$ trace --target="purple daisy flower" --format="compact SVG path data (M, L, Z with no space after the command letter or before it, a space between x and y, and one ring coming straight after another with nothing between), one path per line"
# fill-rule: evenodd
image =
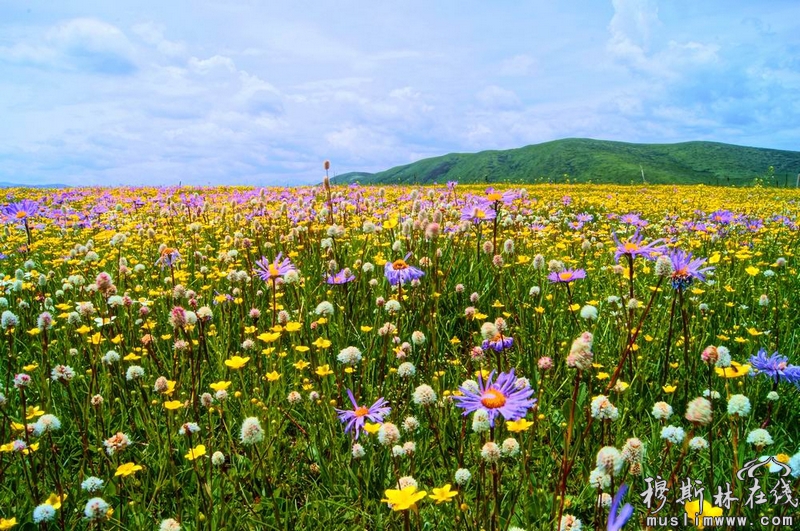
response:
M641 243L643 238L638 229L633 236L624 242L620 242L617 237L616 233L612 233L612 237L617 245L617 248L614 256L616 263L624 255L633 258L637 256L641 256L647 259L653 259L655 253L662 254L667 250L663 244L663 239L659 239L646 244Z
M619 218L621 222L638 227L644 227L650 223L646 220L641 219L640 215L636 213L630 213L624 215Z
M393 285L403 284L420 278L424 276L424 272L410 265L406 262L412 253L408 253L404 259L399 259L385 264L385 276L392 286Z
M548 279L553 283L570 283L576 280L586 278L586 273L584 269L570 270L568 269L560 272L552 272L548 275Z
M461 219L463 221L469 221L477 224L481 222L493 220L496 218L497 214L489 201L481 200L482 201L467 206L462 210Z
M536 399L529 398L534 394L534 390L527 384L521 387L517 385L517 380L513 368L507 373L500 373L494 381L495 370L490 373L488 380L484 381L480 375L478 379L479 388L477 392L464 387L460 387L463 396L452 396L458 406L464 410L463 416L481 409L487 410L490 425L494 427L494 420L499 414L506 420L517 420L524 417L529 409L536 403Z
M346 268L333 275L328 275L326 281L329 285L340 285L348 283L356 279L356 277L349 272L347 268Z
M706 262L705 258L693 258L692 253L688 253L679 249L674 249L668 255L672 263L673 271L671 278L672 285L674 289L685 289L696 279L704 282L706 279L705 274L715 268L711 267L700 267Z
M709 214L709 219L715 223L724 224L729 224L733 222L735 218L734 213L728 210L718 210Z
M623 498L627 492L628 488L627 484L622 484L613 498L607 522L607 531L620 531L632 516L634 511L632 506L627 502L617 513Z
M346 284L355 280L357 278L346 268L340 271L334 275L328 275L326 282L337 286L342 284Z
M159 259L155 263L163 268L166 267L171 267L180 260L181 256L177 249L166 247L161 251Z
M490 349L500 352L509 349L513 346L513 337L502 336L499 332L495 337L482 341L482 348L484 351Z
M3 212L10 222L14 221L19 222L25 222L29 218L38 214L39 210L39 203L26 199L19 202L11 203L3 208Z
M280 277L284 277L288 273L297 270L288 258L282 258L282 253L279 253L275 258L273 262L269 262L263 255L255 264L255 271L264 282L273 281Z
M378 423L383 422L384 417L390 413L391 408L385 406L388 402L383 398L379 398L370 408L358 405L351 390L347 388L347 393L353 406L353 410L343 410L335 408L340 421L345 424L345 434L354 429L354 439L358 439L360 432L364 429L365 419Z
M758 372L752 372L750 376L755 376L755 374L765 374L777 383L782 380L797 384L800 383L800 367L791 365L787 357L775 352L768 357L766 349L761 348L756 355L750 357L750 365Z

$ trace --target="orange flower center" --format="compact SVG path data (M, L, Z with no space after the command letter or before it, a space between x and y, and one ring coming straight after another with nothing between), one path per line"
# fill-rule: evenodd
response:
M174 249L172 248L167 247L165 248L164 248L161 254L164 256L172 254L174 251Z
M486 213L482 210L480 209L476 209L475 212L475 217L481 219L485 218L486 217Z
M688 271L687 267L683 267L674 271L673 276L674 277L687 277L688 275Z
M361 406L355 409L355 416L358 417L362 417L366 416L369 412L369 408L362 406Z
M408 268L408 264L402 259L397 259L399 260L394 261L392 266L394 270L400 270Z
M624 248L626 252L631 253L638 250L639 248L640 247L636 244L631 242L627 242L624 244Z
M270 263L268 269L270 277L279 277L280 273L278 268L274 263Z
M572 275L572 273L568 272L562 272L558 274L559 278L559 279L563 281L567 281L571 279Z
M23 219L27 217L27 213L23 211L18 211L16 214L16 218L19 219Z
M502 194L496 193L492 193L487 195L487 199L493 201L498 201L502 199Z
M482 405L489 409L496 409L504 406L506 402L506 398L501 392L493 388L486 391L483 395L481 401Z

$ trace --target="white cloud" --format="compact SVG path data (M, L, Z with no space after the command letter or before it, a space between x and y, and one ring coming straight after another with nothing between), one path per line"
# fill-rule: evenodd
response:
M521 105L520 99L514 91L502 88L496 85L490 85L479 91L476 95L477 100L484 106L491 109L510 109L518 107Z
M505 76L527 76L533 74L537 68L538 62L532 56L525 54L518 54L503 60L500 64L498 70L500 75Z
M128 74L136 69L134 53L134 48L123 32L114 25L92 18L76 18L57 24L42 35L40 39L30 39L34 42L22 41L8 47L0 47L0 60L34 67L95 72L103 74Z
M166 39L164 35L164 30L163 26L151 21L146 22L135 24L131 29L134 34L141 38L143 42L155 47L158 51L167 56L174 57L182 57L188 52L185 43Z
M206 74L215 70L222 69L226 70L229 72L235 72L237 71L235 63L231 58L219 55L215 55L207 59L199 59L195 57L191 57L188 62L189 69L199 73Z

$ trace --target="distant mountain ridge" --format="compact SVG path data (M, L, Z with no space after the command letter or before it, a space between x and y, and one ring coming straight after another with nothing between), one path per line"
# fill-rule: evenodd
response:
M800 167L800 152L741 146L716 142L696 141L671 144L641 144L578 138L558 140L515 149L487 151L476 153L454 153L422 160L376 173L352 172L336 176L332 182L340 184L356 182L363 184L443 184L450 180L465 183L504 183L581 182L630 184L644 181L656 184L751 184L755 178L768 176L772 184L794 186Z

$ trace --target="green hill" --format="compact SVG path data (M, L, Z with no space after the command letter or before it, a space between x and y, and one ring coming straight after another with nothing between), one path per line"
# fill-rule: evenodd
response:
M455 153L422 160L376 173L352 172L339 175L333 181L339 184L357 182L364 184L443 184L450 180L465 183L512 183L571 182L614 183L625 184L642 182L642 170L647 183L678 184L751 184L755 178L767 176L770 166L774 169L772 183L793 185L800 168L800 152L739 146L721 143L700 141L670 144L638 144L588 139L564 139L515 149L467 154Z

